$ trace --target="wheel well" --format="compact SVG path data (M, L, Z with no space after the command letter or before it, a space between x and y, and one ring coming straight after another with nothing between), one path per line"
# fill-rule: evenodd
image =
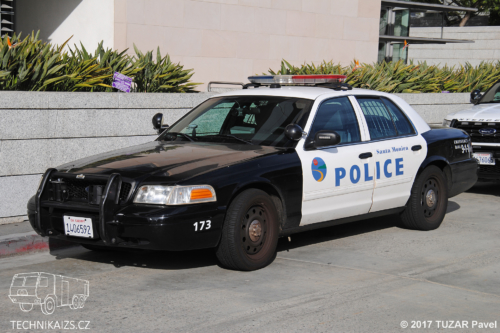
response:
M447 162L440 160L435 160L426 165L426 167L432 165L436 166L442 170L446 178L447 183L448 191L450 191L452 186L452 175L451 168ZM421 168L420 172L424 170L422 169Z
M270 196L274 203L278 213L280 224L280 232L284 225L286 218L286 211L284 203L279 193L272 185L265 183L253 183L245 186L239 189L232 197L228 205L229 206L237 195L238 195L244 191L250 189L257 189L261 190L265 192Z

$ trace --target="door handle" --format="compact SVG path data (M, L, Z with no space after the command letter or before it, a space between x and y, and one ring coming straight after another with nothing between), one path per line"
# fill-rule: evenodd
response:
M413 151L417 151L423 148L422 147L421 145L416 145L412 147L411 150Z
M363 153L359 155L360 160L361 159L364 159L369 158L373 156L371 152L365 152L367 153Z

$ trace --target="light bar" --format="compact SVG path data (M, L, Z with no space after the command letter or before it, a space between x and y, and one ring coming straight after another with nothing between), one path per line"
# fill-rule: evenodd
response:
M247 78L251 83L265 85L275 84L288 85L311 85L323 83L342 83L348 78L344 75L268 75L264 76L251 76Z

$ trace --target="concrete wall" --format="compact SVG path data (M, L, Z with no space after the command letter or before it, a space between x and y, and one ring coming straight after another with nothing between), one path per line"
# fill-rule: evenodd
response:
M0 98L3 102L0 109L0 223L19 221L26 212L26 203L30 196L34 194L41 175L48 167L53 167L80 158L153 140L156 136L151 123L152 116L159 111L165 114L164 122L170 124L211 95L207 93L193 94L152 94L98 93L14 92L1 91Z
M103 45L110 48L114 47L114 0L16 0L16 33L22 32L25 35L34 31L40 30L40 37L44 40L52 42L60 45L73 35L68 45L76 44L80 47L80 41L88 51L93 51L101 40L105 41Z
M443 38L454 39L463 39L474 40L476 43L458 44L425 44L421 45L413 44L409 46L409 59L416 61L427 61L428 64L444 66L446 64L450 66L464 64L469 61L474 67L482 61L496 61L500 60L500 26L485 26L483 27L448 27L444 28ZM410 36L415 37L420 37L441 38L441 28L425 28L410 28Z
M76 159L153 140L156 136L151 123L152 116L159 111L165 115L165 123L171 124L192 108L213 95L208 93L192 94L164 94L84 93L34 92L13 92L1 91L0 96L1 103L0 111L0 224L24 220L27 201L35 192L42 173L48 168L57 166ZM429 123L441 123L444 116L450 112L468 108L469 94L398 94L404 99Z
M281 58L297 65L307 62L335 61L347 65L355 58L369 63L377 61L380 8L380 0L115 0L115 48L133 50L133 43L142 50L155 50L159 46L162 54L169 53L173 60L195 70L193 82L226 81L247 82L247 76L264 73L270 68L279 70ZM205 90L206 84L198 89Z

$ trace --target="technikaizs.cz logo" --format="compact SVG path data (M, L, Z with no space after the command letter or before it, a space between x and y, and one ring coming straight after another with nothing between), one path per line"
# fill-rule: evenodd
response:
M9 297L14 304L19 304L20 309L24 312L29 312L36 306L40 306L41 310L45 315L49 315L53 313L56 307L68 306L72 309L76 309L83 308L86 300L89 296L89 282L86 280L68 277L42 272L33 272L29 273L14 274L9 293Z

